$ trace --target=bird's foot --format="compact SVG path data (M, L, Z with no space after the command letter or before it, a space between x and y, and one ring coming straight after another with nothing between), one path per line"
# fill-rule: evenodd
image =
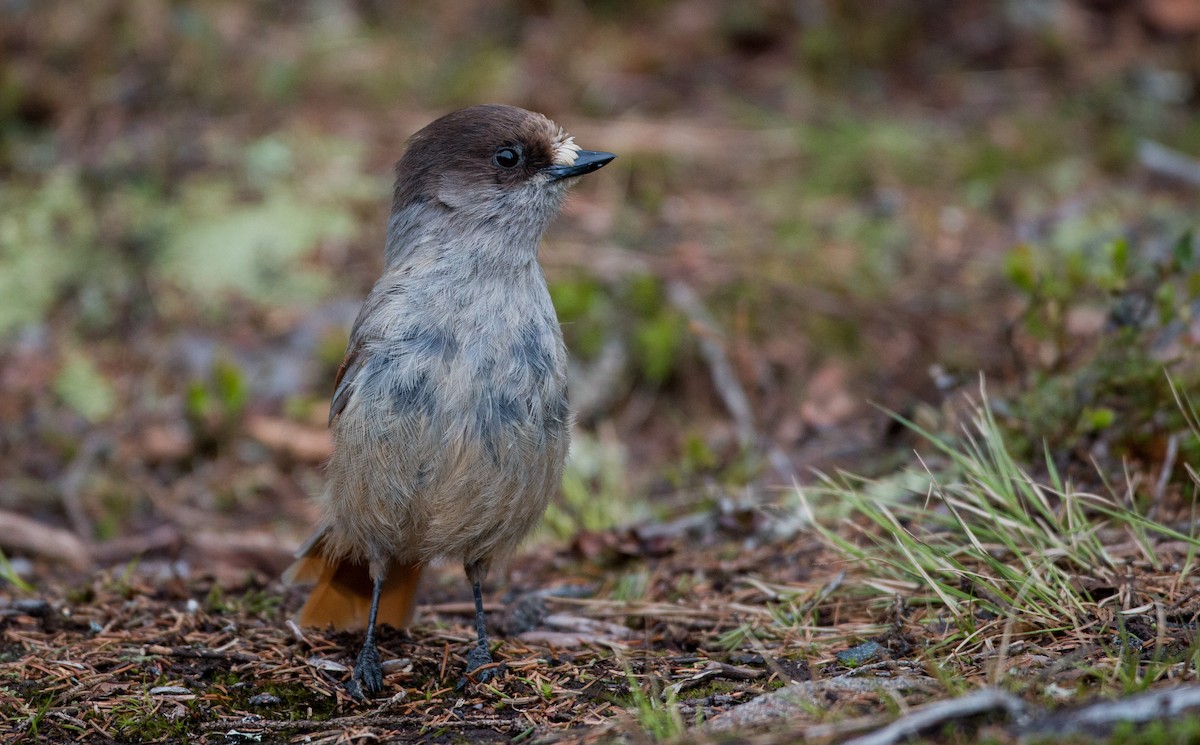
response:
M351 680L346 685L348 692L357 700L362 701L366 699L364 693L371 695L377 694L383 689L383 674L379 652L375 644L371 642L364 645L358 656Z
M462 690L471 682L482 684L488 683L496 677L503 668L503 664L493 666L493 659L487 646L481 645L473 647L466 657L466 668L464 676L458 682L457 689Z

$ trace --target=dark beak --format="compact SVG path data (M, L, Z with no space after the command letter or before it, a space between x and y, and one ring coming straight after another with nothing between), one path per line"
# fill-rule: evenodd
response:
M597 170L613 160L617 155L607 152L582 150L577 153L575 164L568 166L560 165L550 166L544 170L550 175L551 182L566 178L580 176Z

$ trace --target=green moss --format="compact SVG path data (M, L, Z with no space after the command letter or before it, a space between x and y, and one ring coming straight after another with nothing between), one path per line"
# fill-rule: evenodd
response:
M581 432L573 440L571 453L564 473L561 495L549 505L540 527L561 541L569 540L581 530L602 531L624 523L633 522L648 516L648 506L636 500L627 486L627 467L625 450L618 444Z
M578 276L551 282L549 286L550 293L564 331L564 336L573 354L585 360L594 359L600 352L614 322L614 313L611 303L599 282L593 278L585 276Z
M685 699L704 699L715 695L739 691L744 688L745 685L728 681L715 680L703 685L688 689L682 694Z
M205 601L208 610L213 613L228 615L237 615L261 617L274 615L282 605L283 599L276 593L263 589L251 589L237 595L227 595L219 584L214 584L210 589Z
M321 721L331 718L337 713L337 698L316 695L313 691L298 683L265 683L258 685L252 681L246 687L237 689L239 694L235 701L236 709L250 709L265 716L288 720L300 720L311 719ZM261 706L251 706L249 700L259 694L269 694L279 698L278 703Z
M142 707L113 707L111 731L128 742L149 742L175 740L186 741L199 717L195 701L188 701L177 704L186 708L186 714L172 717L161 714L148 715Z

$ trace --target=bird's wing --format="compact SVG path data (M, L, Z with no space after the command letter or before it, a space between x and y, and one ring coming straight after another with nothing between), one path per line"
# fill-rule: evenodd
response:
M363 367L367 355L364 342L360 339L356 339L352 335L351 342L343 361L340 366L335 381L335 390L331 403L328 422L330 427L337 417L346 407L354 389L356 379L359 372Z
M349 339L346 354L340 366L335 380L334 393L331 403L328 422L330 426L347 406L357 384L356 379L370 358L372 341L378 338L378 332L372 321L380 305L384 303L389 294L381 289L382 279L367 297L353 325Z

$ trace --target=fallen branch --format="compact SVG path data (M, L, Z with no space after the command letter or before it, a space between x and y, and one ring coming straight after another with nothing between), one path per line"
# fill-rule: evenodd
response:
M1076 709L1047 713L1031 723L1021 731L1022 740L1037 740L1053 736L1106 736L1118 725L1127 723L1140 724L1158 720L1167 721L1193 709L1200 709L1200 685L1151 691L1115 701L1101 701Z
M227 737L239 737L252 738L263 733L283 731L291 733L303 733L311 735L321 732L345 733L349 728L364 731L370 728L377 728L385 731L399 728L413 721L414 717L410 715L358 715L319 720L302 719L272 720L255 717L247 717L240 720L225 720L200 724L201 732L218 732L224 730ZM514 720L494 717L475 719L451 719L439 722L430 729L443 730L476 729L490 729L500 732L508 732L514 729ZM517 719L517 724L526 724L524 720Z
M1169 721L1200 707L1200 686L1187 686L1147 692L1116 701L1100 701L1078 708L1050 711L1031 706L1015 696L998 689L983 689L959 698L928 704L866 735L847 741L846 745L894 745L922 734L938 730L955 721L992 713L1002 713L1008 718L1010 731L1023 743L1079 738L1086 740L1107 737L1121 724L1140 725L1155 721ZM805 740L843 735L875 726L878 717L866 717L836 724L801 727L796 733ZM777 694L766 694L759 698L765 701ZM727 718L736 713L735 709L721 716ZM781 712L770 712L777 718Z
M687 317L698 340L701 353L708 365L714 386L735 423L740 445L748 449L756 445L758 438L753 412L747 396L725 351L724 345L717 335L719 327L690 286L678 281L668 283L668 296L673 305Z
M160 645L151 645L146 648L146 654L181 658L204 659L213 659L241 663L248 663L260 661L259 655L249 653L225 651L216 649L185 647L168 647Z
M663 700L667 700L671 694L678 696L684 691L697 686L711 678L721 678L729 680L746 681L759 679L768 675L768 671L761 669L755 669L740 667L717 661L710 661L704 669L666 688L662 694Z
M606 412L628 387L629 376L628 372L629 356L626 346L622 339L614 337L606 340L596 360L587 365L572 362L571 369L572 406L578 419L586 422Z
M220 563L241 569L252 567L270 575L279 575L294 559L292 545L282 541L275 534L261 530L234 532L207 530L198 530L186 537L186 545L197 552L210 564Z
M126 536L92 546L92 555L95 560L103 564L115 564L124 562L134 557L156 552L173 552L178 550L183 542L183 537L178 529L171 525L162 525L147 532Z
M65 562L76 569L86 569L92 564L88 545L71 531L49 526L14 512L0 510L0 549L7 553L22 553Z
M60 484L61 499L66 513L77 536L82 540L86 540L94 534L94 526L83 505L82 491L88 476L103 452L111 447L111 440L106 434L96 431L85 437L81 445L62 476Z
M998 689L983 689L959 698L938 702L921 707L880 729L867 735L848 741L845 745L892 745L906 740L914 736L943 726L949 721L968 718L1000 710L1019 723L1027 717L1026 705L1020 698Z
M1176 180L1194 187L1200 187L1200 162L1183 153L1150 140L1143 139L1138 142L1136 156L1138 161L1142 166L1155 175Z
M920 675L905 674L889 677L862 678L842 676L814 681L792 682L777 690L762 694L748 702L719 714L706 722L701 728L708 733L736 732L747 728L764 726L799 716L825 705L829 692L852 692L857 693L887 691L931 693L941 687L936 680Z

